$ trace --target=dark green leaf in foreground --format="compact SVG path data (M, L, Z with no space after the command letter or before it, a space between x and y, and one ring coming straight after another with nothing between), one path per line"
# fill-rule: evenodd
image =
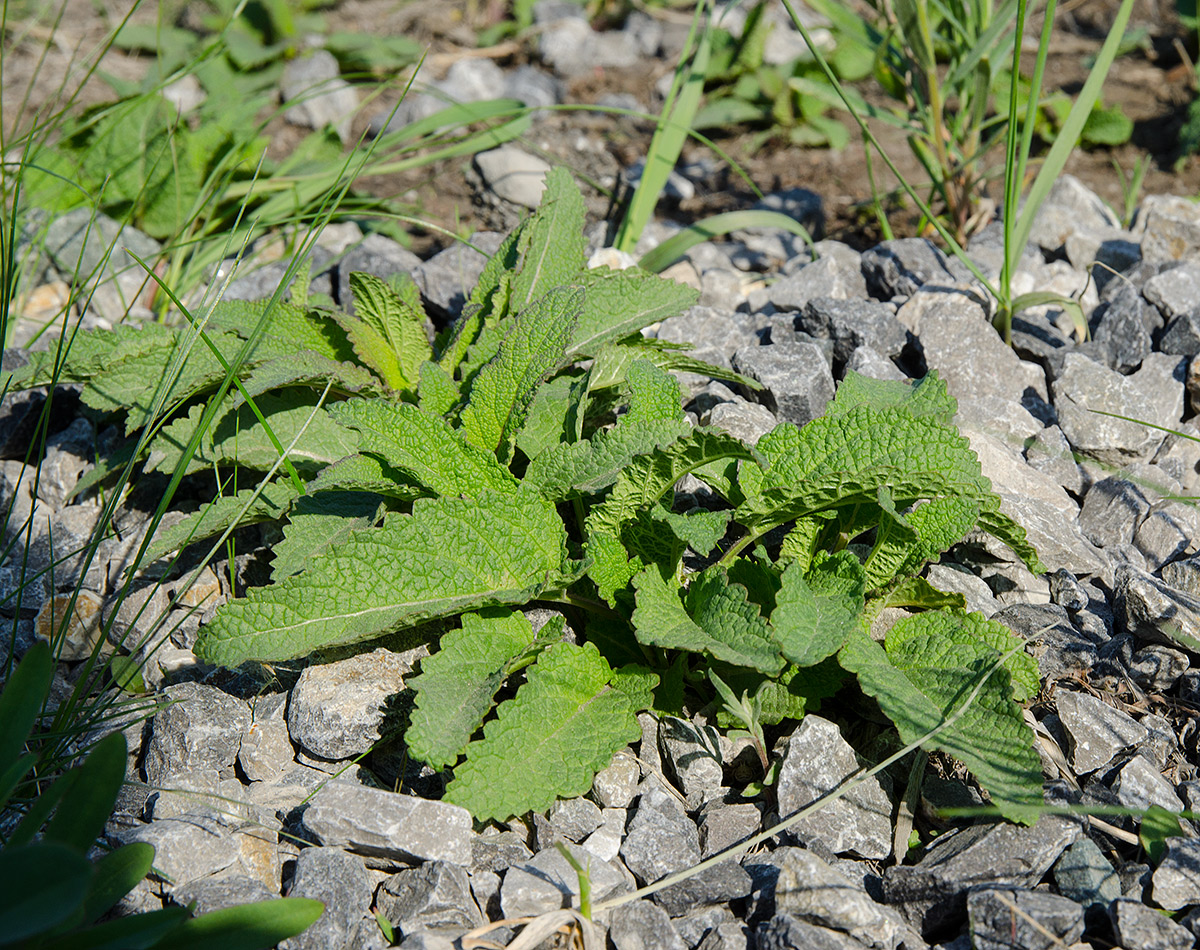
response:
M532 598L560 571L565 554L565 534L561 520L550 503L527 491L504 494L486 490L473 499L446 498L417 500L411 516L392 513L379 528L358 532L313 562L307 571L220 607L213 621L203 628L195 652L206 661L232 667L250 659L279 660L301 656L321 648L354 643L429 619L493 604L520 603Z
M592 643L577 646L562 642L545 650L512 701L499 705L497 718L485 726L484 737L468 746L466 762L458 768L446 791L445 800L467 807L478 820L503 819L532 810L543 811L558 797L570 798L588 791L596 771L608 765L617 751L640 735L636 712L650 705L657 677L643 670L613 671Z
M1000 664L999 646L1006 651L1021 644L1008 630L975 614L935 612L904 618L888 634L887 651L858 629L839 652L839 661L845 669L856 674L864 692L876 699L884 713L895 723L904 743L918 741L964 707L978 683L987 678L974 701L951 725L935 735L927 744L960 759L986 789L1003 815L1014 820L1032 821L1043 802L1041 764L1033 745L1033 735L1014 699L1014 681L1009 669L1016 670L1022 696L1036 681L1036 667L1030 670L1031 659L1019 652Z
M493 705L496 692L512 671L532 659L546 644L534 631L523 613L505 608L490 608L463 616L461 629L443 635L437 652L423 661L421 674L408 682L418 695L404 742L414 756L435 769L454 764Z

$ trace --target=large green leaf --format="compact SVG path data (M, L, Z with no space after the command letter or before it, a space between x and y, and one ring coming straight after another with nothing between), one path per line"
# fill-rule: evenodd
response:
M771 615L771 625L786 658L800 667L812 666L837 652L856 627L863 609L865 582L862 569L856 557L844 551L834 555L820 554L806 573L800 561L792 562L783 572L774 610Z
M491 604L520 603L532 598L559 574L565 555L565 531L553 505L529 491L501 494L488 490L473 498L421 499L414 503L412 515L390 514L381 527L359 532L312 562L308 571L224 605L201 633L195 652L206 661L233 667L249 659L278 660L305 655L317 649L361 641L401 627Z
M544 651L514 699L499 705L496 718L485 726L483 738L468 745L466 762L458 768L446 791L445 800L467 807L478 820L503 819L532 810L541 812L558 797L574 797L588 792L596 772L607 765L618 750L641 734L635 713L651 704L656 675L636 669L614 672L592 643L576 646L561 642Z
M521 234L518 246L522 265L512 284L511 307L519 312L528 304L554 289L571 283L583 269L585 262L585 241L583 233L585 222L585 209L582 196L566 168L560 166L551 169L545 176L545 191L537 210Z
M681 313L697 301L698 292L684 284L632 269L617 271L601 267L582 272L573 282L584 290L584 305L567 351L569 356L576 358L593 355L606 343L637 332L650 325Z

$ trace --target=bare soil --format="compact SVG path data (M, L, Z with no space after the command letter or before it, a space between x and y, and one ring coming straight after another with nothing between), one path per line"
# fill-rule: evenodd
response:
M1196 90L1195 37L1187 35L1169 0L1138 0L1130 27L1144 31L1141 46L1115 61L1104 91L1105 104L1120 107L1135 124L1131 142L1117 148L1077 149L1066 167L1118 210L1124 203L1119 167L1128 175L1141 158L1150 160L1142 193L1200 194L1200 159L1190 156L1176 168L1178 134ZM11 15L5 29L0 121L11 140L13 124L67 102L75 109L111 98L111 89L89 70L106 32L118 23L127 9L85 0L66 0L61 19L49 20L39 4L26 4L26 18ZM752 134L735 132L718 140L721 147L747 171L762 192L803 186L819 193L825 202L828 235L865 248L881 238L869 208L871 192L863 151L855 135L850 146L840 151L773 146L749 153ZM531 61L532 42L508 42L483 52L476 48L476 33L504 11L496 0L343 0L323 12L330 28L406 35L428 46L427 73L437 77L458 57L488 55L504 67ZM651 123L584 112L559 112L536 123L524 145L573 167L585 182L610 183L620 169L646 153L653 129ZM420 218L463 232L508 224L508 215L481 200L471 178L469 157L361 183L365 191L406 200ZM1086 78L1089 59L1103 42L1119 0L1069 0L1059 5L1047 73L1048 86L1074 93ZM692 200L659 211L684 221L748 205L755 199L750 189L706 148L696 144L685 152L685 161L708 159L714 169ZM569 102L594 103L609 93L631 93L645 102L656 81L675 65L665 59L642 62L631 70L602 70L569 82ZM924 176L900 131L882 126L873 129L909 182L919 183ZM137 79L148 66L145 58L108 50L99 67L123 79ZM305 133L280 121L273 125L273 153L282 154ZM166 21L195 22L195 5L164 3L161 13ZM892 206L892 225L898 234L913 233L917 216L902 206ZM445 242L444 236L415 229L414 248L427 251ZM149 2L134 10L133 19L154 23L160 10ZM879 162L874 162L878 183L886 191L897 184ZM860 91L882 105L892 105L870 81ZM682 11L649 7L651 14L678 21ZM386 95L372 102L371 115L396 101ZM1041 22L1032 16L1026 36L1035 38ZM593 194L593 208L605 206L599 190ZM370 119L364 109L355 132Z

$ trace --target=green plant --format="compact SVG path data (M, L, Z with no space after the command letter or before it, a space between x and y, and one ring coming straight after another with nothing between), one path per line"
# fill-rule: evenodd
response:
M935 741L965 762L1010 816L1040 799L1040 768L1017 703L1036 690L1036 670L1007 629L961 610L961 598L936 592L916 573L976 526L1008 542L1033 569L1041 568L1020 527L1004 515L972 452L951 425L956 406L936 377L908 387L849 376L824 416L801 429L783 423L751 447L722 432L688 426L671 368L718 373L637 331L693 303L693 290L647 274L584 269L583 201L564 171L550 173L542 207L507 239L486 267L459 322L430 348L413 292L367 277L358 278L356 319L284 304L268 319L254 304L222 304L205 320L214 352L245 350L237 400L199 399L223 373L208 357L173 362L181 332L150 327L78 339L61 377L86 382L83 400L94 408L126 412L128 428L162 425L145 455L151 468L190 445L203 465L293 471L212 505L154 541L158 551L253 520L288 518L274 558L274 584L221 607L195 647L202 658L225 665L298 657L436 621L441 643L414 682L418 697L406 738L410 753L434 767L455 769L445 795L482 817L504 817L587 791L595 771L638 732L635 713L644 707L671 713L710 699L708 670L759 705L764 724L796 716L853 678L908 738L936 727L957 696L1004 655L978 706ZM534 632L518 605L558 603L583 643L562 642L562 621ZM882 647L866 631L883 606L928 608L893 627ZM675 505L675 484L690 473L712 492L704 507ZM45 377L47 361L17 373L13 385L34 385ZM157 403L177 411L172 422L145 408ZM528 766L516 777L509 766L516 748ZM237 328L259 323L263 332L247 338ZM171 398L153 393L165 375Z
M1012 275L1029 237L1036 216L1072 152L1099 96L1110 65L1119 51L1134 0L1123 0L1115 15L1113 27L1098 54L1088 76L1031 186L1025 190L1025 177L1032 150L1034 112L1039 104L1056 0L1050 0L1046 8L1036 64L1023 113L1016 84L1010 84L1004 139L1005 146L1003 219L1004 255L999 281L990 281L963 249L961 242L950 232L955 222L945 222L903 177L866 123L867 116L876 114L864 102L841 85L788 0L782 0L818 63L859 125L866 143L875 150L951 251L996 301L993 323L1007 343L1011 343L1012 316L1025 308L1050 303L1060 306L1070 314L1081 334L1088 328L1078 301L1055 294L1039 292L1013 296ZM1016 0L1015 36L1023 37L1027 0ZM1020 43L1012 43L1012 73L1019 74ZM927 8L924 0L911 0L915 17ZM989 29L999 30L1003 21L995 19ZM981 36L978 48L981 53L988 48ZM922 54L926 63L936 66L936 60ZM945 142L945 136L940 134L937 141Z
M841 149L848 143L848 132L843 122L826 114L839 101L815 62L802 58L784 66L764 63L766 43L772 24L767 16L767 3L759 2L749 13L740 39L717 27L713 28L712 51L705 78L706 101L693 118L692 127L698 130L719 129L728 130L738 125L766 126L749 144L752 152L774 138L799 146L825 146ZM829 57L839 78L850 83L870 74L872 59L853 44L841 43Z
M0 809L8 829L0 848L0 884L6 897L0 915L0 947L16 950L52 950L83 947L142 947L156 950L217 945L233 948L266 948L305 930L325 909L319 901L288 898L235 907L192 919L188 908L166 908L159 911L103 920L104 915L150 872L155 850L148 844L134 843L90 857L124 781L127 756L124 736L118 731L97 742L83 761L62 770L47 770L43 751L54 743L39 726L51 687L54 663L46 643L36 643L8 678L0 695Z

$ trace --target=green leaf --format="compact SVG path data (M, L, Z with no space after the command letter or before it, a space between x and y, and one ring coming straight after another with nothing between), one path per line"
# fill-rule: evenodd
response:
M312 560L333 546L346 540L352 532L373 526L381 519L386 509L382 497L373 493L329 491L298 497L288 512L288 522L283 529L283 539L273 547L272 582L276 583L305 569Z
M645 359L636 359L629 363L626 373L629 401L626 417L631 422L679 421L684 418L679 383L676 377Z
M6 769L19 758L50 689L53 673L53 663L48 643L36 639L8 679L0 696L0 767Z
M83 907L83 919L90 924L108 911L150 873L155 852L153 846L143 842L133 842L102 855L93 863L94 873L92 883Z
M457 403L460 394L457 385L451 376L438 363L424 362L419 369L418 401L421 408L434 415L445 415Z
M586 377L562 373L543 383L536 392L530 404L526 420L517 437L517 447L531 460L537 458L546 451L565 443L574 443L579 439L581 400L587 385Z
M729 584L722 574L714 574L695 580L684 601L680 600L677 589L668 585L656 567L651 566L641 571L633 580L638 603L631 619L639 641L647 645L707 654L719 660L773 674L779 672L783 666L778 644L772 639L757 607L747 602L744 588Z
M480 448L495 452L502 459L507 457L508 447L519 430L538 386L563 364L565 349L577 322L583 301L582 293L577 288L561 288L552 291L529 306L519 315L495 358L480 370L471 387L469 401L461 416L461 427L469 442Z
M987 640L1005 638L1008 644L1019 645L1010 632L996 624L990 636L983 633L988 622L975 614L925 613L901 621L889 631L887 652L860 630L855 633L838 654L842 667L857 675L860 686L895 724L904 743L922 740L962 707L981 680L987 679L974 702L953 724L934 735L926 744L954 756L965 764L991 795L1004 817L1031 823L1043 803L1040 761L1033 747L1033 737L1013 697L1013 682L1005 665L996 665L1001 655Z
M254 400L283 449L292 446L288 456L298 469L312 472L356 452L359 446L352 433L336 422L329 411L318 406L319 394L305 389L290 389L278 394L262 394ZM216 422L202 436L195 453L187 464L186 473L190 474L219 465L237 465L262 471L269 470L279 459L279 452L249 405L244 403L219 415ZM204 412L204 405L196 404L188 413L163 428L151 445L146 471L172 471L179 462Z
M244 489L234 494L219 497L177 523L157 530L148 548L144 560L149 563L170 552L221 533L233 525L242 525L282 519L295 499L299 496L291 482L287 479L269 483L255 496L256 488Z
M566 355L577 358L595 354L603 344L637 332L652 324L683 312L698 300L698 291L674 281L631 269L615 271L604 266L585 271L572 281L584 291L583 307Z
M1184 837L1184 832L1181 826L1180 817L1158 805L1152 805L1142 817L1139 828L1138 840L1153 865L1157 866L1161 861L1166 851L1168 839L1175 837Z
M574 797L588 792L596 772L610 763L614 754L641 733L635 714L651 702L649 692L657 678L647 672L614 672L593 644L558 643L546 649L513 699L498 706L497 717L485 726L483 738L468 745L466 762L460 766L446 791L445 800L467 807L478 820L503 819L532 810L541 812L558 797ZM519 761L522 768L514 769L513 762Z
M74 916L83 905L93 868L81 852L62 844L49 841L16 846L9 845L0 851L0 883L5 897L0 906L0 930L6 942L20 941L48 931Z
M337 421L358 431L361 452L376 454L389 466L402 472L405 477L439 495L450 496L473 496L486 489L502 492L515 492L517 481L491 452L469 444L461 431L453 430L443 418L407 403L393 403L380 400L351 400L337 405L332 412Z
M393 389L416 389L421 364L430 359L432 354L425 330L425 314L406 301L382 279L360 272L350 274L349 281L355 304L356 319L375 332L375 338L387 351L373 349L369 355L390 367L394 367L401 385L392 385ZM345 322L339 321L354 342L355 336ZM368 354L356 343L356 352L366 360Z
M784 570L771 619L772 628L786 658L800 667L812 666L837 652L858 625L864 604L865 581L861 565L851 553L843 551L830 556L821 551L807 572L799 561L793 562Z
M88 851L103 831L125 778L127 759L125 735L119 731L110 734L95 744L82 764L73 769L77 777L67 790L55 813L44 830L43 841L64 844L82 854Z
M307 486L309 495L325 491L344 490L374 493L407 502L428 494L428 490L411 482L407 474L375 455L355 454L326 466Z
M733 512L729 510L710 511L698 508L684 513L669 512L656 507L649 510L651 518L666 525L677 539L701 556L709 555L725 534Z
M835 416L842 415L859 406L868 406L874 409L902 408L912 416L929 418L947 425L951 425L958 410L957 402L950 394L935 372L917 381L880 380L849 371L839 385L835 397L826 407L825 415Z
M301 384L322 388L326 382L332 382L334 391L346 393L382 393L379 382L369 371L353 363L337 361L311 350L301 350L289 355L269 360L252 368L243 381L243 388L251 398L268 391Z
M283 940L301 933L314 923L325 910L325 905L317 900L294 897L287 897L224 908L187 920L160 943L155 945L155 950L204 950L218 946L225 950L267 950Z
M282 358L307 350L336 362L353 362L354 352L344 332L332 317L288 302L263 300L256 301L222 300L213 308L209 320L214 327L234 332L244 339L250 339L258 333L259 341L253 355L257 358Z
M177 335L175 331L161 324L154 323L120 324L113 330L94 330L75 333L63 355L59 382L83 382L124 360L155 354L169 353L174 347ZM29 363L13 371L9 388L17 390L48 384L52 379L57 349L27 353ZM158 357L165 366L168 356L162 355Z
M512 285L511 308L517 312L554 289L573 282L585 266L585 207L581 194L566 167L556 166L545 175L545 190L538 208L520 235L518 247L521 265Z
M201 630L195 652L206 661L232 667L250 659L277 660L301 656L320 648L353 643L426 620L488 605L529 601L558 575L565 556L565 531L553 505L527 491L500 494L486 489L475 498L418 499L411 515L389 514L381 527L357 533L313 562L307 572L219 607L214 620Z
M423 661L421 674L408 682L418 695L405 742L413 756L436 769L454 764L492 707L496 692L511 673L530 662L550 641L534 633L525 614L506 608L491 608L462 616L462 628L443 635L437 652Z
M967 536L979 521L979 501L975 499L949 496L931 499L903 515L895 511L888 489L884 487L879 490L880 505L883 514L874 545L865 565L868 589L879 589L896 577L917 574L931 561Z

